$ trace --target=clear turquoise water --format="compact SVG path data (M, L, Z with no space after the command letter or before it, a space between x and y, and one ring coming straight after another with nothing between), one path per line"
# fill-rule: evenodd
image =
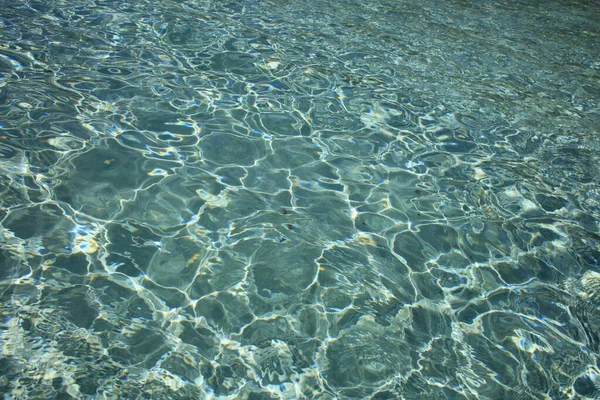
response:
M600 397L600 228L599 154L600 8L594 1L297 1L50 1L5 0L0 11L0 392L7 399L366 399L579 399Z

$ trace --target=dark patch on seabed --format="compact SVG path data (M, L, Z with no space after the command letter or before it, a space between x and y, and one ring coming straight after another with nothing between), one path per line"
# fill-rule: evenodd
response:
M600 399L600 163L600 5L591 1L352 1L224 1L4 0L0 8L0 391L6 399Z

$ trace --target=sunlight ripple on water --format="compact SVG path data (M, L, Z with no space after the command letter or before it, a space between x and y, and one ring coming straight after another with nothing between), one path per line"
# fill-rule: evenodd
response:
M600 228L599 150L600 10L594 1L388 1L219 1L10 0L3 2L0 17L0 390L4 398L165 399L572 399L600 397Z

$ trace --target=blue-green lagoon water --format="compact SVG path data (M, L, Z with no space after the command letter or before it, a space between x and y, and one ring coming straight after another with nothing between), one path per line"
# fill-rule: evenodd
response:
M339 0L222 1L6 0L0 2L0 389L5 399L593 399L600 398L600 130L600 7L595 1L471 1Z

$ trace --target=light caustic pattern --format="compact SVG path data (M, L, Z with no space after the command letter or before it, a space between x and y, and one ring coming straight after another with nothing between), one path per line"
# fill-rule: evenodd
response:
M209 2L23 1L9 0L0 12L0 314L0 391L6 398L171 399L210 398L235 399L561 399L599 397L599 240L598 143L599 21L592 2L439 2L269 1Z

